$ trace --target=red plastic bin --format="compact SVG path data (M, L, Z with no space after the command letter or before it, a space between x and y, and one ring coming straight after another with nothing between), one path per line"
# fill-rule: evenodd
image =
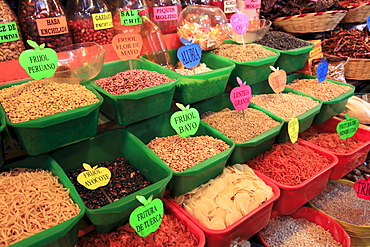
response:
M264 180L264 182L272 188L275 195L270 199L228 227L224 229L220 230L213 230L204 226L200 222L184 209L175 201L171 198L167 198L169 202L173 205L190 221L197 225L205 234L207 247L226 247L230 245L231 241L239 237L242 239L248 239L261 230L268 224L270 216L274 202L278 199L280 195L280 191L278 187L273 183L264 179L258 171L255 171L256 175Z
M270 178L263 174L261 174L261 178L266 181L276 184L280 189L281 194L279 198L274 205L274 210L275 210L284 215L289 215L291 214L318 194L324 190L326 186L333 167L337 164L338 160L336 156L310 143L299 140L296 142L301 145L307 146L315 151L320 154L332 160L332 163L328 166L312 177L297 185L291 186L280 183Z
M341 226L341 225L331 218L317 210L307 207L301 207L295 212L290 216L293 218L304 218L309 221L315 223L331 233L334 239L338 242L342 244L342 247L351 247L351 241L349 236L345 230ZM259 231L258 236L262 243L266 247L270 247L262 235ZM278 212L274 210L271 214L271 219L282 215Z
M335 155L338 159L338 163L333 169L330 176L330 180L336 180L341 178L360 165L365 161L367 156L370 149L370 131L364 128L360 127L357 131L354 136L355 137L367 142L355 149L348 153L338 153L330 151L326 149L325 150ZM329 132L336 132L336 125L343 120L336 118L332 118L320 124L311 125L317 127L320 131ZM308 142L307 140L303 142Z

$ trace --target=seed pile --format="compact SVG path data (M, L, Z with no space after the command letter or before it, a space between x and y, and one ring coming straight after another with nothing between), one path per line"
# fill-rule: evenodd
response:
M278 216L278 217L271 219L269 223L261 232L263 237L270 247L289 247L293 246L297 247L304 246L327 247L325 246L336 247L341 247L342 245L336 241L334 239L331 233L315 223L311 222L304 218L293 218L289 216Z
M206 227L215 230L221 230L231 225L241 218L255 209L263 203L272 198L274 195L272 188L256 175L252 169L246 165L238 164L224 168L222 174L202 185L183 195L175 197L175 201L184 207L185 210L187 211Z
M332 82L326 80L320 83L319 83L317 79L295 79L292 83L287 85L287 87L298 91L303 93L314 97L323 101L329 101L343 94L351 89L350 87L343 85L339 85Z
M100 189L94 190L90 190L85 187L77 182L77 177L80 173L86 171L83 169L79 169L75 171L70 172L68 175L69 178L74 185L80 196L87 207L91 209L95 209L100 208L110 203L109 200L115 201L120 199L133 193L150 185L152 183L142 175L140 171L133 167L126 159L122 158L118 158L112 162L103 162L97 166L104 167L108 168L111 172L111 178L109 182L106 186L101 187L110 199L108 199Z
M16 85L0 90L0 102L6 114L11 122L18 123L27 121L66 111L93 104L99 102L99 100L94 93L93 93L84 86L79 84L58 83L42 80L36 80Z
M252 108L248 108L242 111L231 110L227 108L213 114L202 119L206 123L219 130L224 134L237 143L241 143L253 138L279 125L280 123L276 121L263 112Z
M176 79L172 79L163 74L161 74L155 71L151 71L143 69L135 69L131 70L127 70L116 74L110 77L102 78L95 81L94 82L109 93L115 95L120 95L126 93L137 91L142 89L155 86L174 81Z
M255 43L265 46L284 51L300 48L311 45L310 43L306 42L286 33L278 31L271 31L267 33L266 34L261 40L254 42Z
M58 177L52 175L50 171L39 169L16 168L6 172L0 173L0 210L1 214L0 231L0 246L8 246L13 244L70 219L78 215L80 211L78 205L73 202L69 195L69 190L65 188L58 181Z
M366 210L370 208L370 201L359 198L356 196L355 191L352 186L348 185L338 182L329 181L326 187L326 189L310 201L314 205L328 215L342 221L353 224L357 225L370 226L370 210Z
M222 45L217 49L210 51L213 53L220 56L233 60L240 62L246 62L263 58L275 55L277 54L257 44L245 44L245 48L243 45L231 44L224 44Z
M290 93L282 93L280 94L266 94L254 95L251 100L251 102L261 107L288 122L292 117L297 117L318 105L319 105L319 102L312 99L308 97L296 94Z
M149 142L147 146L154 152L175 172L181 172L198 164L230 148L230 146L223 141L219 139L207 135L203 136L198 136L183 138L178 135L172 135L174 136L161 137L157 137Z

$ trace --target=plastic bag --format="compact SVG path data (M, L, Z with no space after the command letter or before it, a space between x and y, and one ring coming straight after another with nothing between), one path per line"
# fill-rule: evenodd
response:
M337 116L344 119L346 114L350 115L352 117L358 118L361 124L370 124L370 103L367 102L356 96L351 96L353 97L350 97L342 113L341 113Z
M344 74L344 67L347 62L348 62L349 58L350 57L325 57L325 61L328 62L329 68L328 66L328 71L326 79L328 79L344 83L346 83L346 80ZM321 58L317 58L312 60L312 66L311 73L312 75L316 75L316 70L318 66L321 62Z

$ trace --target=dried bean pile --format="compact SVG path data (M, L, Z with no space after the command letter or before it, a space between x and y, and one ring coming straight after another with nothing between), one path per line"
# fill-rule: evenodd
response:
M113 76L99 79L94 82L109 93L115 95L120 95L126 93L132 92L146 88L155 86L174 81L175 79L170 78L163 74L161 74L155 71L151 71L143 69L134 69L132 70L128 70L118 73Z
M72 37L74 43L95 42L101 45L108 44L110 44L112 40L114 35L114 31L113 28L95 30L92 18L88 17L89 18L76 18L75 20L71 20L69 21L69 25Z
M6 114L11 122L15 123L19 123L66 111L93 104L99 102L99 100L94 93L93 93L84 86L79 84L58 83L42 80L36 80L16 85L0 90L0 102Z
M280 94L268 94L254 95L251 100L251 102L263 108L286 121L288 121L293 117L297 117L318 105L319 105L319 102L312 99L308 97L296 94L290 93L282 93Z
M354 182L358 181L359 180L364 180L367 178L365 177L370 177L370 168L369 163L370 165L369 159L368 161L363 163L359 166L344 176L346 178ZM369 157L370 159L370 156L368 156Z
M353 224L357 225L370 226L370 210L366 210L370 208L370 201L359 198L356 196L355 191L352 186L348 185L338 182L329 181L326 187L326 189L310 201L314 205L328 215L342 221Z
M159 226L158 230L144 238L139 236L132 227L128 223L117 228L116 230L109 233L98 233L95 231L79 238L78 242L74 247L116 247L120 246L125 247L136 247L140 246L145 247L150 247L154 246L159 247L194 247L199 245L199 241L180 220L171 214L165 213L160 226Z
M329 38L322 41L322 50L324 54L336 56L347 56L351 58L370 58L370 45L368 44L370 32L366 27L364 30L352 29L354 30L344 30L332 32Z
M270 31L260 40L253 43L255 43L276 49L285 51L304 47L306 46L310 46L311 44L286 33L278 31Z
M318 127L312 126L299 134L299 137L303 139L330 151L337 153L341 153L343 154L351 152L356 149L364 145L366 141L353 136L353 137L345 139L341 139L337 132L329 132L321 131Z
M103 162L97 166L104 167L108 168L111 172L111 178L109 182L106 186L101 187L108 196L111 201L116 201L148 186L152 183L142 175L141 172L131 165L129 163L126 159L122 158L118 158L112 162ZM77 182L77 177L80 173L86 171L83 169L79 169L71 172L68 175L69 178L74 185L76 189L86 206L91 209L95 209L100 208L110 203L108 199L100 189L94 190L90 190L85 187Z
M223 44L218 48L211 51L213 53L220 56L233 60L240 62L246 62L263 58L271 56L276 55L276 53L265 48L260 45L256 44L245 44L245 48L243 45L231 44Z
M223 133L235 142L240 143L244 142L265 132L279 125L280 123L273 119L263 112L252 108L248 108L242 111L231 110L227 108L221 111L208 116L202 120Z
M230 148L230 146L221 140L207 135L203 136L199 136L183 138L178 135L172 135L174 136L161 137L157 137L149 142L147 146L154 152L175 172L181 172L198 164Z
M334 239L331 233L315 223L311 222L304 218L293 218L289 216L278 216L278 217L271 219L269 223L261 232L262 236L270 247L289 247L293 246L298 247L303 246L326 247L328 246L333 247L341 247L342 245L336 241Z
M368 0L340 0L339 3L340 6L345 7L353 6L357 6L364 3L368 3Z
M351 89L349 86L341 85L336 84L332 82L326 80L320 83L319 83L317 79L295 79L292 83L288 84L287 87L298 91L303 93L314 97L323 101L329 101L347 92Z

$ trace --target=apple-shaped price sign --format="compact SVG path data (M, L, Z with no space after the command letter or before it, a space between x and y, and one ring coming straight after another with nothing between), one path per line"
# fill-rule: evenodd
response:
M290 139L293 144L298 140L299 128L299 122L297 118L292 118L288 123L288 134Z
M369 31L370 29L370 16L368 16L367 21L367 27Z
M252 91L250 86L246 85L246 81L244 82L238 77L237 76L237 81L240 86L238 87L233 88L230 93L230 99L236 111L240 111L248 108L250 101L252 97Z
M247 32L248 30L249 21L248 18L247 14L242 12L238 9L234 7L234 10L237 12L230 17L230 23L234 30L237 34L243 34Z
M98 167L97 165L93 167L86 163L83 163L83 166L86 171L85 171L81 173L77 176L77 181L82 185L88 189L93 190L106 185L109 183L111 177L111 173L109 169L104 167Z
M268 80L269 84L273 91L277 94L283 92L286 86L287 80L287 76L285 71L278 68L274 68L273 66L270 66L270 68L273 72L269 75Z
M112 40L112 44L113 48L116 52L119 58L124 61L138 58L140 55L143 43L142 38L140 34L135 32L131 32L133 33L121 33L114 36Z
M181 38L181 39L185 46L180 47L177 52L177 56L180 62L188 69L199 65L201 59L202 53L201 46L197 43L193 43L193 39L188 42L183 38Z
M359 119L350 117L348 114L345 114L345 116L346 120L344 120L337 124L336 130L339 135L341 139L346 139L351 137L355 134L359 127Z
M57 68L58 62L58 58L57 54L53 49L49 48L44 48L46 44L41 44L40 46L35 42L31 40L27 40L27 43L35 49L29 49L21 53L19 57L19 62L21 66L27 73L30 77L36 80L47 78L49 78L53 76Z
M318 66L316 70L316 75L318 79L318 83L319 81L320 83L324 81L325 81L328 71L328 64L325 60L325 58L323 58L322 57L321 62Z
M366 180L359 180L354 183L354 187L353 187L357 196L358 197L362 199L369 200L370 200L370 183L369 178L370 177L366 176L365 177Z
M184 138L185 138L196 133L199 127L200 121L200 116L198 111L194 108L189 108L188 104L185 108L182 104L176 103L176 106L182 110L178 111L172 114L170 119L170 123L172 127L176 132L179 135Z
M135 196L143 205L136 208L131 214L129 218L129 222L131 226L136 232L139 236L144 237L148 236L151 233L156 231L159 227L162 221L164 210L163 202L158 198L152 200L153 196L151 196L147 199L143 196Z

